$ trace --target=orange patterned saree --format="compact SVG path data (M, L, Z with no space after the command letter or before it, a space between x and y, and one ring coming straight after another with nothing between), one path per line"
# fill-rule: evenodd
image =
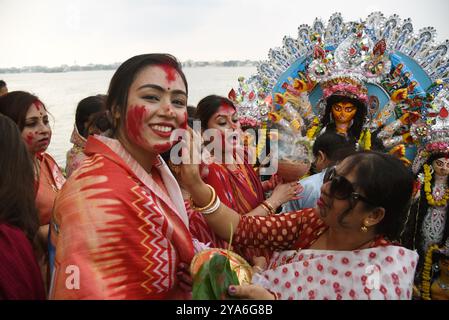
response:
M37 156L40 164L39 179L36 183L36 205L38 209L41 226L49 224L55 199L59 191L65 182L65 179L59 167L54 159L48 153L44 153Z
M52 227L52 241L56 246L55 269L52 279L50 298L57 299L180 299L189 298L190 294L181 290L176 277L177 267L180 262L189 264L194 254L193 240L189 230L189 220L178 184L161 158L153 167L151 174L147 173L126 151L117 140L97 136L88 138L85 151L89 158L70 177L58 196L55 205Z

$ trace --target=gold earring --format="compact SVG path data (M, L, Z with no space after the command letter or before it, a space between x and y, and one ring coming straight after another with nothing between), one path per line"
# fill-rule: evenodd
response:
M361 230L363 233L367 233L368 232L368 228L364 223L361 228Z

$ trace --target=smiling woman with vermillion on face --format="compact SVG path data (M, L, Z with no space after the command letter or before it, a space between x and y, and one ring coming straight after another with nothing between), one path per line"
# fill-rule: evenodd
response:
M176 71L172 67L164 65L147 67L139 73L129 89L128 100L128 105L126 115L126 134L121 136L127 145L130 145L132 149L142 153L144 157L150 154L154 155L167 151L173 145L170 141L170 137L173 130L185 127L187 115L186 109L187 101L186 89L182 79Z

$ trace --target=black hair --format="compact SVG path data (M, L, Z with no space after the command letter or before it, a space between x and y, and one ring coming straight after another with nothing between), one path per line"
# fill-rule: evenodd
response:
M118 111L123 122L126 117L126 111L128 99L128 93L131 86L138 74L146 67L156 65L166 65L174 68L181 77L186 88L186 94L188 94L188 84L184 73L183 73L181 65L174 56L167 54L144 54L135 56L122 63L113 76L110 83L106 103L106 109L111 113ZM111 123L111 127L115 133L119 127ZM115 110L114 108L119 108Z
M408 168L398 159L392 155L371 151L363 151L350 156L345 161L345 167L340 174L345 175L354 172L356 179L355 184L360 190L375 206L362 202L365 207L370 208L381 207L385 209L385 213L384 217L376 226L376 234L382 235L392 241L398 240L407 218L407 214L411 200L414 180L412 171ZM339 221L342 225L344 219L350 211L349 209L348 212L340 216Z
M1 113L7 116L15 122L19 128L20 131L22 131L25 125L26 115L30 107L33 103L37 102L41 103L45 110L48 112L44 104L40 101L38 97L30 93L22 91L14 91L0 97L0 113Z
M348 137L356 142L359 140L367 113L367 106L360 100L344 96L338 95L333 95L326 99L326 107L324 116L322 121L322 125L326 128L326 132L336 132L336 127L335 123L331 121L332 117L332 106L340 102L349 102L353 104L357 109L356 113L354 117L352 126L349 129L348 133Z
M12 225L22 230L30 241L35 245L35 238L39 225L38 212L35 205L35 200L34 171L31 159L18 127L12 120L5 116L0 115L0 150L1 148L0 159L1 176L0 183L0 222Z
M77 106L75 118L75 123L79 134L86 138L87 138L88 134L84 124L89 121L89 117L94 114L103 111L105 108L106 95L97 95L95 96L90 96L81 100Z
M6 83L4 80L0 80L0 88L6 87L7 84Z
M209 121L213 114L215 114L220 107L224 104L228 105L233 108L236 109L236 108L232 101L227 98L221 96L215 95L209 95L201 100L197 105L195 118L201 121L202 129L206 129Z
M345 137L336 133L330 132L325 132L325 133L317 137L313 145L312 151L315 157L318 156L319 151L322 151L331 162L337 162L342 160L348 156L356 151L355 144L353 141L349 140Z

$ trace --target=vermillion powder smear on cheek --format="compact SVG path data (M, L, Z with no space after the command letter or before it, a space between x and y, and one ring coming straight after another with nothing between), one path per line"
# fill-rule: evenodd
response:
M128 110L127 117L127 127L128 135L136 142L142 142L143 140L141 133L142 129L143 119L145 115L146 111L144 106L130 106Z
M29 147L30 145L31 147L34 137L33 133L28 133L26 137L25 141Z

